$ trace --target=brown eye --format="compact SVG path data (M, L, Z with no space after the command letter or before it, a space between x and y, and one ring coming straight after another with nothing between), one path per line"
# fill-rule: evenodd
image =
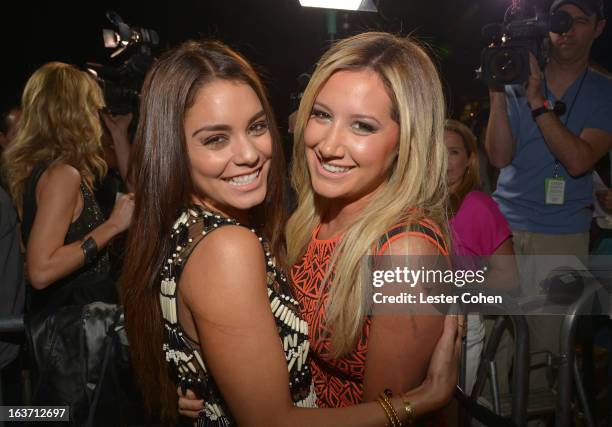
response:
M262 121L254 123L250 126L249 131L251 133L255 135L255 136L259 136L262 135L267 132L268 128L268 125L267 121Z
M377 129L373 126L369 124L364 122L359 121L357 122L356 122L352 125L353 129L354 129L362 133L374 133Z
M321 110L315 109L313 109L311 114L311 118L312 117L323 120L327 120L331 118L331 115L328 113Z
M207 138L200 142L204 145L207 146L217 146L226 142L229 139L224 135L214 135L212 136Z

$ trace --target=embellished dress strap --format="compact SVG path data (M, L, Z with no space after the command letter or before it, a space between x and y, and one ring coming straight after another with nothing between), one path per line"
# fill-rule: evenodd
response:
M183 212L173 226L171 233L171 240L174 246L163 268L160 289L160 302L162 314L164 321L164 341L162 349L179 386L185 393L188 388L194 391L204 402L204 408L197 420L197 427L231 427L235 425L223 400L220 392L214 380L208 371L197 342L186 334L179 322L178 315L178 285L183 267L196 246L208 233L225 225L236 225L237 221L205 211L198 207L192 207Z
M178 285L183 268L198 243L207 235L217 229L227 225L240 225L236 220L206 211L201 206L193 206L181 213L171 230L172 249L162 269L160 292L160 302L165 328L163 350L179 385L183 390L192 389L204 402L204 408L198 419L198 427L227 427L235 425L229 411L200 351L200 346L193 338L189 338L179 323L177 309ZM287 363L289 378L289 388L295 406L312 407L316 402L310 371L307 361L309 348L308 337L308 325L298 314L298 303L293 297L285 274L277 265L267 240L257 234L256 230L251 229L261 243L265 258L267 293Z

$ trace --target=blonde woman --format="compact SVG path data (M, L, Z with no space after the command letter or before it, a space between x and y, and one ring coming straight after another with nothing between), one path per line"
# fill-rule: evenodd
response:
M499 290L511 291L516 288L518 281L511 231L508 223L495 202L490 196L479 190L479 161L476 138L467 126L455 120L447 120L445 124L444 140L448 153L447 181L449 189L449 202L450 217L449 224L453 240L453 254L459 256L458 261L465 261L465 257L478 257L483 262L487 262L487 277L489 286L494 287ZM470 393L475 380L484 340L485 330L481 316L474 314L467 317L467 341L466 392Z
M416 386L424 379L434 346L441 333L444 319L439 316L368 316L364 299L369 285L362 279L361 260L364 255L447 255L444 233L446 209L446 155L443 141L444 99L437 70L425 50L412 40L384 33L365 33L338 42L321 58L304 94L297 118L292 178L298 199L298 208L289 220L287 230L288 253L294 290L303 316L310 326L311 362L318 405L322 407L346 406L373 400L386 388L397 394Z
M22 220L22 239L26 249L26 263L28 279L33 288L30 310L36 312L74 304L83 304L98 300L111 302L116 300L116 293L109 279L109 263L107 255L103 249L113 237L129 227L133 206L132 196L124 196L119 199L108 220L104 219L92 194L95 181L106 173L106 165L102 158L101 129L98 112L104 105L102 93L97 84L83 72L67 64L51 62L36 70L26 84L22 98L23 111L15 140L4 154L6 178L11 196Z

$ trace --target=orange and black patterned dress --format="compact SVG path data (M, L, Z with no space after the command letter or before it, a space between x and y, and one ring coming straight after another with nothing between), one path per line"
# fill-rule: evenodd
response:
M342 358L334 359L332 355L328 329L325 323L325 307L329 294L329 288L321 286L327 273L334 250L341 236L323 240L317 238L320 225L314 231L306 251L301 260L291 268L291 280L294 290L294 295L298 302L301 316L309 325L310 337L310 363L318 407L342 407L354 405L362 402L363 384L370 326L371 321L369 317L365 321L361 337L355 350ZM382 238L375 253L383 254L391 241L404 236L411 235L424 238L436 245L444 256L448 254L437 226L426 220L409 225L400 225L392 228Z

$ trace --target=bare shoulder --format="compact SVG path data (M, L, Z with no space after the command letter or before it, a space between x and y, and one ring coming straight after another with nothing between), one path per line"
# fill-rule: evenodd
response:
M256 234L243 226L227 225L209 233L194 249L185 266L182 277L187 287L186 291L193 286L197 287L204 277L208 286L213 288L218 286L227 289L249 287L257 277L265 278L265 260L262 246ZM262 283L265 287L265 280L262 279Z
M246 227L235 225L226 225L208 234L197 247L193 254L197 256L197 252L202 252L202 256L217 254L219 256L230 261L236 261L242 258L255 258L261 262L263 259L263 250L257 235Z
M240 226L227 225L218 228L203 238L191 254L181 274L179 290L180 296L195 320L225 330L241 331L247 334L251 328L252 319L256 312L269 314L270 309L266 289L266 269L263 250L257 236L249 230Z
M74 191L76 192L79 189L81 181L81 174L77 169L70 165L63 163L58 163L51 166L42 174L37 186L40 192L42 190L52 189L59 192Z
M401 236L391 241L385 254L388 255L440 255L440 248L431 241L431 239L421 235L421 233L414 233L409 232L401 234Z
M37 184L36 191L37 202L39 210L44 211L46 216L54 218L53 214L57 214L74 219L80 212L79 205L82 205L80 194L81 175L77 169L69 165L63 163L59 163L51 166L42 174Z

